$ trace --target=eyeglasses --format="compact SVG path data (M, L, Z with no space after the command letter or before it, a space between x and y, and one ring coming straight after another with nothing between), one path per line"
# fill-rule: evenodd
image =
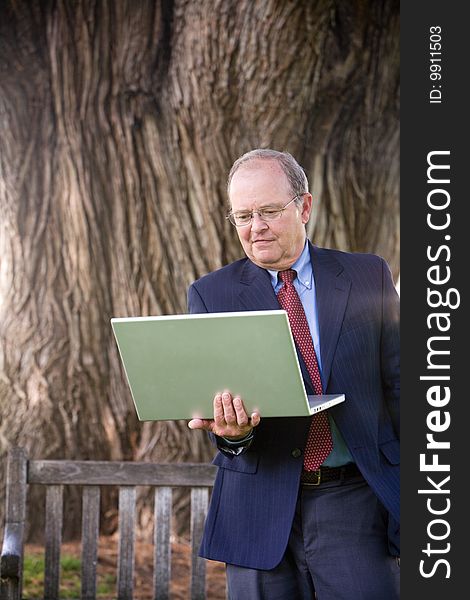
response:
M304 194L298 194L282 207L268 206L263 207L258 210L234 212L229 212L226 217L235 227L244 227L249 225L252 223L255 213L259 215L260 219L265 222L272 221L278 219L291 203Z

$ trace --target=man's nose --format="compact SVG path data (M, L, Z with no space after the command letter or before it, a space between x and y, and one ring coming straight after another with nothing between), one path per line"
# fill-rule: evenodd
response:
M253 218L251 226L251 229L256 232L265 230L268 226L266 222L260 218L259 214L256 212L253 213Z

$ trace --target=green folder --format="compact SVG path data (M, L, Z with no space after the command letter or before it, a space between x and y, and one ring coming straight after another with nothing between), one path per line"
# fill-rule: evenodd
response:
M111 322L139 420L171 420L213 417L213 398L216 393L226 390L241 396L249 415L256 410L263 417L292 416L307 416L345 400L344 394L313 396L307 397L286 312L281 310L142 317L112 318Z

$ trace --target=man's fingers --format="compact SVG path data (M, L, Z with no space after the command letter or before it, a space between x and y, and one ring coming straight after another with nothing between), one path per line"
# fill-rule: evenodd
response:
M247 425L249 420L248 416L245 409L243 402L240 397L236 396L233 401L233 405L235 409L236 415L236 419L239 426L243 427Z
M232 438L243 437L249 429L258 425L260 421L260 415L256 412L252 413L251 418L249 418L242 400L239 396L232 397L231 392L225 391L222 393L217 393L214 397L213 403L214 411L214 419L206 419L194 418L188 422L189 429L203 429L214 433L219 436Z
M222 394L219 393L215 395L213 403L214 413L214 420L217 427L221 427L225 425L224 408L222 402Z
M213 429L213 421L211 420L202 419L196 418L197 419L193 419L188 422L188 427L191 429L202 429L210 431Z
M237 416L234 409L232 401L232 397L230 393L224 392L222 395L222 400L224 415L225 422L229 425L237 425Z

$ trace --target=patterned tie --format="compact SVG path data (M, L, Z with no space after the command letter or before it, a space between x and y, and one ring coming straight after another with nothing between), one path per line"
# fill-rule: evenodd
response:
M323 393L318 363L305 313L301 302L293 283L297 273L293 270L279 271L279 277L284 284L277 296L280 305L287 313L293 336L307 367L315 394ZM326 411L322 411L312 416L311 423L304 456L304 470L311 471L318 469L322 463L332 450L333 446L328 417Z

